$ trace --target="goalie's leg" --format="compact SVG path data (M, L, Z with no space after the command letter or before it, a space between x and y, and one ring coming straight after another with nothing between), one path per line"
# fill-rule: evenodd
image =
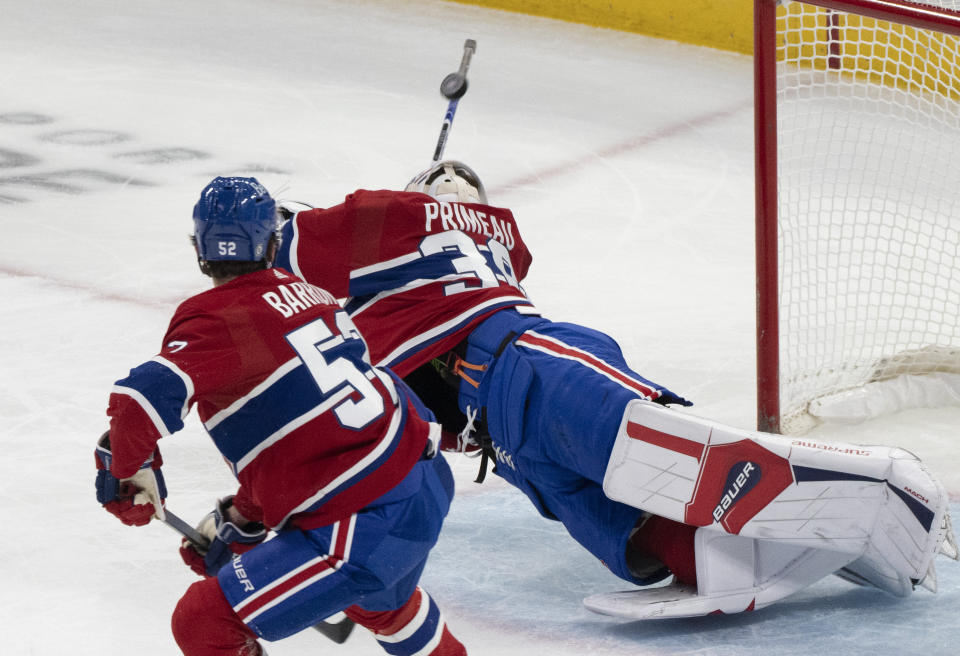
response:
M953 537L947 526L947 498L942 487L917 458L902 449L821 443L737 429L644 402L633 402L627 408L604 476L604 490L611 498L677 521L744 536L785 541L801 546L859 555L871 550L894 571L915 581L924 578L941 543Z

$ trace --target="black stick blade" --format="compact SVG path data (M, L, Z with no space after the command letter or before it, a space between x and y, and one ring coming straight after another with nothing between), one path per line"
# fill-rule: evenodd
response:
M339 622L333 623L322 621L312 626L314 629L329 639L338 644L343 644L350 635L356 624L349 618L345 618Z

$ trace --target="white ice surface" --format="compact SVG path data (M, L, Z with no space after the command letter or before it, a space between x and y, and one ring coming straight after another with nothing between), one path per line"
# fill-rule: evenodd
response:
M187 242L194 198L214 174L254 174L280 197L331 205L356 188L397 188L430 161L446 104L437 91L442 77L457 68L464 38L479 43L446 153L480 171L493 203L513 207L536 259L525 287L546 316L601 328L618 338L634 368L697 402L693 412L745 428L754 424L752 71L748 57L632 35L429 0L278 0L0 1L0 510L8 530L0 554L0 654L157 656L178 653L169 632L169 614L193 575L179 561L176 536L160 524L132 530L111 518L94 502L92 445L105 426L104 410L111 383L155 353L176 302L206 287ZM453 458L459 493L423 580L473 656L620 654L954 654L960 639L960 565L940 560L940 593L899 600L828 579L778 605L751 615L634 624L591 614L579 604L584 595L625 586L497 477L473 485L475 461ZM910 411L863 425L815 433L817 438L906 445L928 461L957 500L960 478L955 444L960 410ZM181 434L162 442L172 510L197 520L234 484L194 418ZM270 646L270 655L381 653L371 638L360 632L339 648L310 632Z

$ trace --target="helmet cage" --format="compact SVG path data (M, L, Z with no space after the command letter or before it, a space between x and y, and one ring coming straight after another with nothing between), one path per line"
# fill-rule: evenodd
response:
M484 186L475 172L469 167L461 162L450 160L446 160L438 163L414 177L406 187L405 191L413 191L424 193L444 202L455 202L487 204L487 198Z
M202 261L260 261L265 257L270 237L279 233L279 224L275 202L264 187L255 178L233 177L216 177L201 193L200 199L194 207L193 217L198 258Z

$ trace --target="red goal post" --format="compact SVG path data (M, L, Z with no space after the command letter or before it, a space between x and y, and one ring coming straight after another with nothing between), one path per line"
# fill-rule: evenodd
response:
M810 0L800 1L755 0L754 17L758 428L769 432L802 432L835 413L869 414L960 398L960 0ZM915 380L935 385L917 393ZM877 390L879 399L864 396Z

